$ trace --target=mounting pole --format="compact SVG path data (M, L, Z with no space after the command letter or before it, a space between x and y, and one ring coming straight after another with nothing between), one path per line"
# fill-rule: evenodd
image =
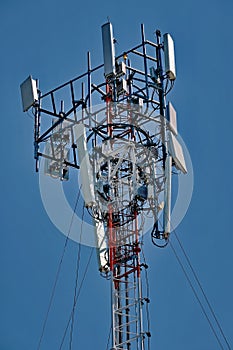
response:
M168 239L170 232L170 223L171 201L171 181L172 161L171 157L168 153L168 141L166 129L167 127L166 110L165 106L166 106L165 98L164 83L164 75L162 62L161 51L161 47L162 47L160 39L161 37L161 32L158 30L156 30L157 46L157 70L158 76L160 80L159 85L159 98L160 104L161 126L162 145L163 155L163 165L165 174L164 181L165 179L164 194L164 213L163 217L164 237L166 239Z
M147 57L145 41L145 37L144 24L141 24L141 32L142 44L143 52L144 64L145 80L146 90L147 106L148 106L149 95L148 80L148 74L147 61Z

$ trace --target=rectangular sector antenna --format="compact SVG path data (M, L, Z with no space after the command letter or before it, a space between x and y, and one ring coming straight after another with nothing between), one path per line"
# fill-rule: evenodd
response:
M24 112L28 111L31 106L37 101L38 101L38 96L36 80L32 79L32 77L30 76L20 85L22 101L23 106L23 110Z
M103 223L95 220L93 220L94 224L95 232L96 243L97 251L97 256L99 268L99 271L103 272L107 272L108 270L108 263L107 259L108 245L106 236Z
M167 107L166 105L167 117L169 124L169 129L176 135L178 134L177 129L177 120L176 111L173 106L171 102L168 102Z
M115 52L113 34L113 30L112 25L110 22L103 25L102 26L102 40L103 46L104 66L104 71L105 77L109 77L115 74Z
M171 131L170 133L169 131L168 150L174 161L177 169L182 171L185 175L187 173L187 169L182 147L178 141L175 135L173 135Z
M86 207L90 207L95 204L94 183L92 169L90 162L89 155L87 147L86 138L85 125L80 123L81 124L76 124L74 127L74 132L77 142L78 157L79 161L80 169L80 179L81 192L82 192Z
M165 66L165 70L170 80L175 80L176 78L175 58L174 46L174 42L170 34L167 33L163 35L164 43L164 52Z

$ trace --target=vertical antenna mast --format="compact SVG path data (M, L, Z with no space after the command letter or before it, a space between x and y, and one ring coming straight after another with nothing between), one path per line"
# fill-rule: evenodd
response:
M166 107L166 96L173 87L176 78L173 40L169 34L163 34L163 42L160 30L156 30L156 43L145 39L144 25L141 25L141 43L116 57L112 24L108 22L102 26L102 37L104 64L91 69L90 52L87 56L87 71L74 79L44 94L35 88L35 81L30 77L21 85L22 99L24 112L33 107L35 118L34 142L36 163L43 156L46 160L46 174L64 180L69 179L68 171L71 166L80 172L79 182L86 208L93 219L98 259L98 265L101 275L111 280L112 327L112 341L111 350L149 350L150 331L148 327L146 305L149 301L144 284L146 264L142 261L143 235L150 230L153 243L160 248L166 246L169 240L170 226L172 171L173 166L185 173L187 171L182 149L177 139L176 112L170 101ZM45 115L51 117L51 127L44 126L43 119ZM45 151L40 152L40 144L46 141ZM93 107L93 101L102 101L102 105ZM61 93L67 101L59 101ZM154 52L151 56L146 52ZM84 94L87 85L87 95Z

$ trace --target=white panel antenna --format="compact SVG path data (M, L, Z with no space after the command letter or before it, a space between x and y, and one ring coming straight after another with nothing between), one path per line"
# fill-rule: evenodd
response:
M94 220L94 225L96 238L97 256L99 267L99 271L101 272L105 272L105 273L109 271L108 260L107 261L108 251L108 243L107 241L103 223L98 221Z
M118 96L125 93L128 93L128 88L127 81L125 79L121 79L117 84L117 92Z
M74 128L74 131L77 142L78 155L80 168L81 189L85 203L86 207L90 207L94 205L95 205L94 185L92 169L89 158L89 154L87 148L86 137L85 126L82 124L76 124Z
M118 64L116 64L116 75L118 78L125 75L126 73L126 65L123 61Z
M165 167L165 178L166 184L164 192L164 214L163 218L164 226L164 233L166 237L167 239L171 231L171 227L170 223L171 219L171 185L172 165L172 158L169 154L166 158Z
M170 131L171 130L173 134L177 135L178 134L177 127L177 118L176 111L173 106L171 102L168 102L167 107L166 105L167 118L169 122L168 128L169 127Z
M175 58L174 43L174 42L170 34L167 33L163 35L164 43L164 50L165 66L165 70L170 80L175 80L176 78Z
M104 65L104 73L106 78L115 75L115 51L114 44L113 31L112 24L109 22L103 25L102 26L102 41L103 45Z
M182 171L185 175L187 173L187 169L182 147L175 136L171 133L173 132L169 132L168 149L169 152L172 157L174 162L177 169Z
M36 101L38 101L38 96L36 80L32 79L32 77L30 76L20 85L22 101L23 106L23 110L24 112L29 110Z

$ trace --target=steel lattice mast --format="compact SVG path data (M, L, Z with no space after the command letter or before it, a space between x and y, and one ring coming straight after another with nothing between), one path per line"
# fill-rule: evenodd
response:
M116 57L112 25L108 22L102 26L102 32L104 63L92 69L90 52L87 56L87 71L74 79L44 94L40 91L38 82L30 77L21 85L24 112L33 107L35 119L34 139L36 166L38 172L39 157L45 158L44 169L47 175L64 180L69 179L69 168L79 169L80 175L79 183L86 207L93 221L100 274L111 279L112 327L112 350L125 349L145 350L149 348L150 331L146 320L149 300L145 290L144 279L146 265L142 256L143 236L149 229L154 245L165 246L168 242L170 231L171 187L172 165L183 172L187 172L182 150L177 140L176 113L171 103L166 103L165 97L173 87L176 78L173 40L169 34L161 35L160 31L156 30L156 43L145 39L144 25L141 25L141 43ZM45 116L53 118L49 128L44 121ZM40 144L46 141L44 152L40 152ZM60 99L61 94L65 99Z

